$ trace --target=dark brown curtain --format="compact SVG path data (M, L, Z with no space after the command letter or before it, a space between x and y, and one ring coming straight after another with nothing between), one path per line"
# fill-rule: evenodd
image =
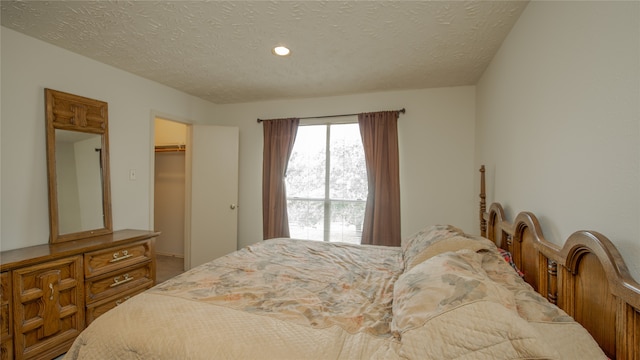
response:
M287 166L294 144L300 119L294 118L288 119L278 119L263 121L264 139L263 162L263 238L267 239L290 236L288 222L285 180Z
M400 246L401 242L400 221L400 199L398 143L397 124L399 111L385 111L381 112L358 114L358 120L364 148L368 182L368 196L366 204L361 244Z

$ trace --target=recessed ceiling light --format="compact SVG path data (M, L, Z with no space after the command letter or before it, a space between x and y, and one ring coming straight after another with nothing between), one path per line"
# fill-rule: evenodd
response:
M277 46L272 49L272 53L279 56L286 56L290 54L290 50L286 47L282 46Z

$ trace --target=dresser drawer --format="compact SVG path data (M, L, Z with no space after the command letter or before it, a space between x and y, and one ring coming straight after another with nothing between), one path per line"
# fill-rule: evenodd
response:
M0 275L0 335L3 340L11 335L10 323L11 325L10 316L11 312L10 307L11 290L9 272L2 272Z
M85 279L86 305L111 297L115 297L131 289L136 288L150 286L154 285L154 271L152 262L149 261L142 264L126 268L121 270L89 279Z
M10 360L14 358L13 351L13 346L12 339L8 338L9 339L3 340L0 344L0 360Z
M78 255L46 262L13 270L12 275L14 323L14 343L15 359L44 358L53 358L64 352L66 347L70 345L84 327L85 316L83 298L82 275L82 257Z
M0 275L0 360L6 360L13 359L13 341L11 325L11 309L10 305L11 293L11 286L10 284L11 280L9 272L2 272Z
M101 301L97 301L87 306L86 313L86 321L87 325L88 325L97 318L112 309L118 306L128 300L132 297L136 295L145 291L153 286L152 284L145 285L123 292L117 296L112 298L103 300Z
M88 278L111 272L143 262L150 261L153 257L153 238L140 241L120 246L88 253L84 253L85 277Z

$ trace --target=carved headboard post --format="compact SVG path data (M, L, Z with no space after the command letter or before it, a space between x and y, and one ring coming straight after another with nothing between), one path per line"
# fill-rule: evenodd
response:
M480 193L480 205L479 216L481 232L481 236L486 237L487 235L487 221L484 216L486 211L486 199L485 176L485 167L483 164L480 169L481 176Z
M547 299L553 304L557 305L558 297L558 267L557 262L551 259L547 259L548 284L547 295Z

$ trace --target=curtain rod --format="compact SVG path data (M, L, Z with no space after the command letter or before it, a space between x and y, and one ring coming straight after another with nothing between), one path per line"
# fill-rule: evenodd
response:
M299 118L300 120L305 119L312 119L331 118L338 117L355 116L360 114L358 113L354 113L350 114L343 114L331 115L317 116L301 117ZM262 119L258 118L256 123L260 123L264 121L268 121L272 119ZM404 109L406 108L403 108L399 110L394 110L404 114L406 110Z

